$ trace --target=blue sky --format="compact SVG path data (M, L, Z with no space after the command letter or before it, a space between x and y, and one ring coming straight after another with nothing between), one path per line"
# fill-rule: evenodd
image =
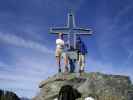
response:
M20 96L32 97L36 95L39 91L38 86L39 82L45 79L49 76L51 76L57 72L57 68L54 55L55 45L55 40L57 37L52 35L48 33L49 27L54 26L62 26L66 25L66 21L67 15L69 8L72 8L75 14L76 24L77 26L86 27L92 27L94 32L93 36L89 37L82 37L84 41L88 48L88 53L86 61L86 72L101 72L111 74L129 75L133 81L133 22L132 24L133 18L133 0L0 0L0 89L11 90L15 92Z

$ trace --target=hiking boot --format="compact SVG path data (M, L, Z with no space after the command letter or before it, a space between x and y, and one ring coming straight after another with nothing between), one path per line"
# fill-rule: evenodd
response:
M65 67L65 72L68 72L69 71L68 67Z
M58 71L58 73L61 73L61 68L59 68Z
M79 73L83 72L81 71L83 70L79 70Z
M80 69L79 72L79 73L83 73L85 71Z

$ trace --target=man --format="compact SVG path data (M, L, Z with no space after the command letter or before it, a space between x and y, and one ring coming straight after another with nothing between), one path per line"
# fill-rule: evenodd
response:
M81 39L79 35L77 38L77 43L78 57L78 62L80 67L79 71L80 75L84 72L85 60L85 56L88 52L87 53L87 49L84 43Z
M65 51L65 44L63 38L63 33L59 33L59 37L60 38L56 39L56 52L55 52L57 63L59 67L58 72L61 72L61 58L63 57L64 58L65 72L68 72L68 58Z

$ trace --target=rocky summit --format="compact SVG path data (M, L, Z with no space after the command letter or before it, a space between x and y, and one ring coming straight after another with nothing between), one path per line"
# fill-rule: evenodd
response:
M33 100L54 100L58 95L60 88L64 85L71 85L76 89L82 94L82 97L77 100L83 100L87 97L95 98L93 99L96 100L133 100L133 86L129 77L128 76L116 75L110 75L97 72L92 72L90 73L85 73L79 78L76 73L71 73L67 75L65 80L61 79L62 75L61 74L57 74L52 77L48 78L47 80L43 81L39 84L40 91L38 94Z

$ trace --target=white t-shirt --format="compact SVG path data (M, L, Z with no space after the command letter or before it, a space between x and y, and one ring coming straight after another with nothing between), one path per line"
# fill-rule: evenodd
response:
M54 100L58 100L56 97Z
M86 100L95 100L95 99L91 97L87 97L87 98L84 99Z
M62 49L64 46L64 40L60 39L56 39L56 44L57 46L55 47Z

